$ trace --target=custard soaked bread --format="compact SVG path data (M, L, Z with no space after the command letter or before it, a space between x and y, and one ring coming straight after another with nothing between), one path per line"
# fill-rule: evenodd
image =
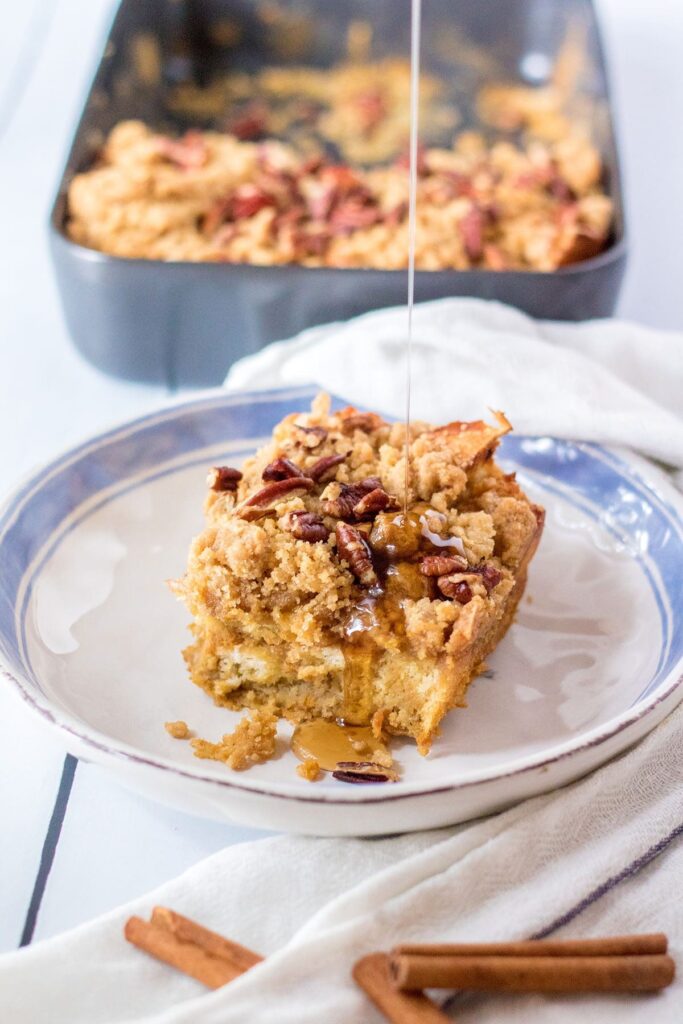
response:
M496 414L497 424L455 422L436 429L424 423L411 423L407 507L405 511L405 426L350 408L331 414L327 396L320 395L309 414L290 414L275 428L271 442L246 462L242 470L217 466L210 472L206 528L192 544L187 572L173 587L192 613L194 642L184 653L192 679L220 704L233 709L264 708L297 723L317 718L340 719L414 737L421 752L427 752L445 713L464 702L466 688L509 626L525 586L527 570L543 529L543 509L529 502L511 474L505 474L493 459L499 438L511 428L502 414Z

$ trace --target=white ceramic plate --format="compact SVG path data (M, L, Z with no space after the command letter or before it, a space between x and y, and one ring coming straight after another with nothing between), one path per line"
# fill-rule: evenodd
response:
M242 773L193 757L189 744L171 739L162 726L166 720L185 719L199 735L212 739L230 730L238 715L219 708L189 682L179 651L187 642L188 613L170 594L163 581L182 572L190 538L200 530L207 467L223 460L235 465L263 441L283 414L308 407L313 392L309 388L233 396L220 392L133 422L90 441L44 468L10 497L0 520L0 650L8 675L30 706L61 730L69 751L113 769L127 786L199 815L239 820L252 825L317 834L369 835L439 826L477 816L575 779L641 738L682 698L683 626L681 496L643 462L590 445L543 438L505 438L501 454L533 499L547 507L547 526L515 624L491 658L489 672L470 687L469 708L451 713L429 757L421 758L407 740L396 744L403 777L397 785L349 786L327 777L314 785L298 778L283 722L280 757Z

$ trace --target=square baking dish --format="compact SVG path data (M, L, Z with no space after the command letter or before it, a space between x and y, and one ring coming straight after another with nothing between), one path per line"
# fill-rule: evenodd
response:
M123 378L181 387L220 383L232 362L272 341L293 335L305 328L406 301L406 271L180 262L117 258L73 243L65 232L67 190L73 174L88 168L111 128L122 119L137 118L162 131L178 132L193 125L170 112L164 100L169 87L185 80L201 84L231 68L257 69L266 64L304 63L324 67L344 59L349 26L355 22L373 25L372 57L410 54L410 0L281 0L277 3L243 0L121 0L69 151L50 219L50 246L67 326L80 353L104 372ZM474 296L507 302L537 317L572 321L609 315L614 309L625 267L626 241L618 156L609 101L607 75L595 12L591 0L423 0L422 67L443 75L439 55L450 32L474 52L490 55L501 77L529 83L543 81L569 32L580 26L585 52L581 87L593 109L593 136L603 158L606 191L615 205L615 223L609 247L596 257L551 272L470 270L417 271L416 300L421 301L449 296ZM240 24L241 42L226 46L227 26ZM290 24L293 33L270 31L275 8L281 25ZM152 60L139 59L152 41Z

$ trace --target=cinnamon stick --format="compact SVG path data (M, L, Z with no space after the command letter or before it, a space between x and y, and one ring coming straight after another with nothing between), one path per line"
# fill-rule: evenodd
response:
M220 959L234 969L235 977L261 962L264 958L251 950L204 927L169 908L155 907L152 912L151 919L152 923L159 924L167 928L181 941L195 944L209 954Z
M355 964L352 972L354 979L384 1016L393 1024L452 1024L452 1020L445 1015L430 998L420 992L401 993L393 986L389 971L389 956L383 953L373 953L363 958Z
M669 985L674 978L675 966L672 958L664 954L625 956L464 956L403 954L390 958L391 975L397 988L403 991L427 988L438 988L517 992L655 991Z
M124 935L128 941L157 959L162 961L189 975L212 989L221 987L242 974L262 958L244 947L225 938L166 908L155 908L150 923L138 917L131 917L124 927Z
M392 955L453 956L571 956L663 954L667 952L668 940L664 933L653 933L608 937L563 940L551 939L513 941L507 942L440 944L402 944L392 949Z

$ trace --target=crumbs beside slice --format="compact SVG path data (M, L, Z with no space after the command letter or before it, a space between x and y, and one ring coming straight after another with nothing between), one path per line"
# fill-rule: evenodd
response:
M319 763L315 758L306 758L306 760L299 764L296 769L298 775L310 782L316 781L321 775L321 771Z
M191 738L192 733L187 724L184 720L179 720L177 721L168 721L164 723L164 726L169 735L176 739L182 740Z
M256 709L248 716L243 716L232 734L225 734L217 744L200 738L192 740L192 746L196 757L203 759L211 759L225 763L234 770L239 771L249 768L251 765L265 762L274 756L276 745L277 718L268 710Z

